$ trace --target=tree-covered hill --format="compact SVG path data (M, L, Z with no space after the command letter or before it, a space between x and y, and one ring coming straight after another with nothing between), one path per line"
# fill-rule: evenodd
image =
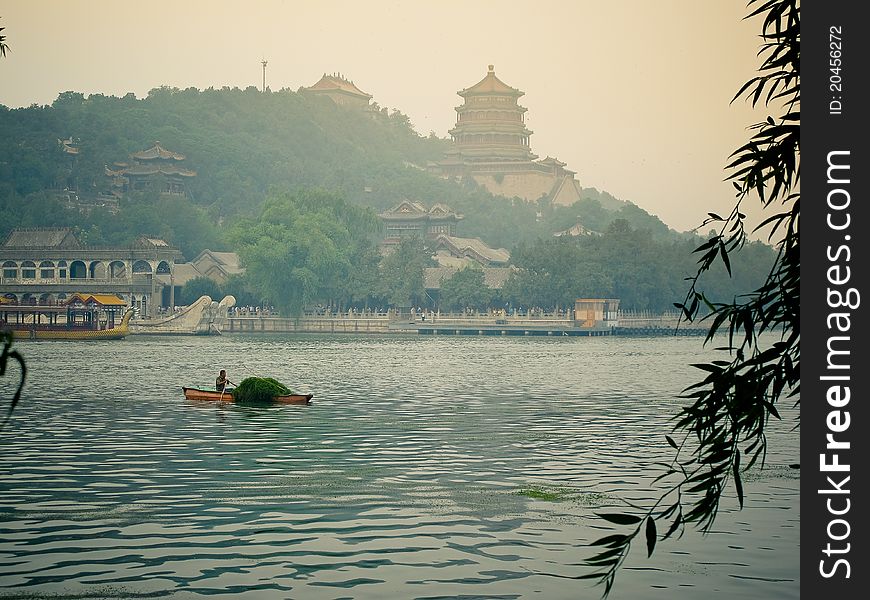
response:
M205 247L229 249L223 230L228 222L258 214L270 189L293 191L317 187L337 192L352 203L383 210L407 198L430 204L443 201L465 215L460 235L481 238L492 246L512 249L581 222L589 229L601 231L618 218L638 229L648 229L655 237L675 235L663 222L632 204L593 189L583 190L583 199L572 207L540 207L494 196L470 181L462 184L433 177L424 171L427 163L441 158L450 141L417 133L404 113L378 108L368 112L340 108L327 98L315 97L288 90L262 92L254 88L194 89L163 88L154 89L143 99L64 92L52 105L13 109L0 106L0 237L15 226L75 226L90 243L122 244L143 233L165 237L190 257ZM198 173L189 186L190 198L161 198L156 192L133 195L123 201L118 215L98 206L83 213L57 200L68 187L79 201L88 202L110 187L104 166L126 161L132 153L151 147L158 139L163 147L187 156L185 164ZM79 151L74 157L64 153L58 140L71 138Z

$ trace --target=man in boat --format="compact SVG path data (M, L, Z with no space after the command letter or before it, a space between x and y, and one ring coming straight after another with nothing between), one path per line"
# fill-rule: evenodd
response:
M235 386L235 384L228 379L225 369L221 369L216 379L216 391L222 392L225 391L226 385L229 384Z

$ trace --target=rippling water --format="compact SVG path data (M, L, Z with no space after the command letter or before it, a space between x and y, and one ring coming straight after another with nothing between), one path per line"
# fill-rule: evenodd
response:
M662 435L680 402L673 397L696 376L688 366L701 352L698 338L295 337L166 338L135 336L119 342L31 342L18 344L31 369L25 396L0 441L0 598L242 597L247 598L600 598L601 589L587 581L566 579L586 572L580 565L602 529L593 512L653 497L649 483L659 472L650 463L672 457ZM785 410L786 422L772 433L767 469L747 481L747 507L737 512L731 499L708 537L689 531L679 542L662 542L651 560L637 547L618 576L612 599L697 598L710 594L731 600L799 597L799 478L787 465L798 460L798 437ZM210 387L219 368L227 368L234 382L250 375L273 376L298 391L314 393L312 406L242 407L184 400L181 385ZM555 501L519 493L533 489L551 494ZM11 381L4 377L0 389L8 398Z

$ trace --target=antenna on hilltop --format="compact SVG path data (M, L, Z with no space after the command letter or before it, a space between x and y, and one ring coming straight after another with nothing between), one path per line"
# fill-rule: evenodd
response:
M267 60L263 59L261 62L263 69L263 80L262 89L263 93L265 93L266 85L266 72Z

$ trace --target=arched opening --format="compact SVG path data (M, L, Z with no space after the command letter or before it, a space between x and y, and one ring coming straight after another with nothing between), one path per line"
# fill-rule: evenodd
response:
M26 293L22 295L21 304L26 305L32 305L36 304L36 298L30 293Z
M30 261L25 261L21 263L21 279L36 279L36 266L34 262Z
M12 261L5 261L2 266L2 277L5 279L17 279L18 275L18 266L16 262Z
M132 270L133 274L148 274L152 273L152 269L150 264L146 261L142 260L139 260L133 263Z
M55 279L55 266L53 262L48 260L40 262L39 268L39 273L40 279Z
M158 265L156 271L157 274L171 274L171 267L167 261L161 261Z
M16 294L12 293L7 293L3 295L4 300L8 303L13 304L18 304L19 300Z
M109 263L108 268L108 275L109 279L121 279L126 278L126 274L127 270L124 262L115 260Z
M106 279L106 265L101 261L91 261L89 268L89 275L91 279Z
M51 305L55 304L54 295L51 293L44 293L39 296L39 305Z
M87 279L87 270L86 266L84 262L79 260L75 260L70 264L69 273L70 279Z

